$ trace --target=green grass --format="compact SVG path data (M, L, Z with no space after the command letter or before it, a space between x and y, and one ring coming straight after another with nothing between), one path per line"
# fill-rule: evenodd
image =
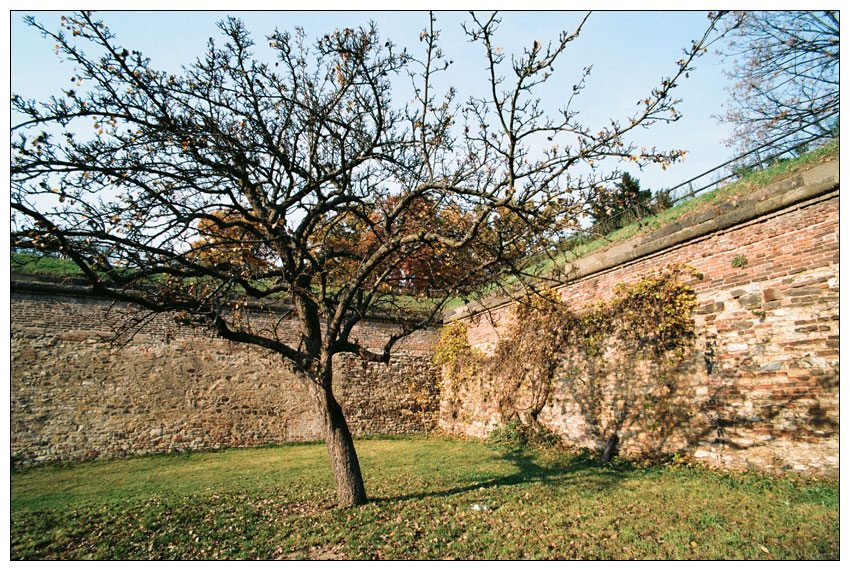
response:
M781 160L760 171L755 171L736 181L685 201L654 216L648 217L612 232L605 237L588 243L579 248L575 254L580 257L606 246L611 243L625 240L645 231L655 229L678 220L687 215L695 213L710 205L719 204L748 193L793 175L800 169L814 165L826 158L838 155L840 147L838 138L797 158Z
M72 260L54 257L12 252L11 257L11 271L24 274L48 276L58 278L84 278L83 273ZM385 309L391 311L399 309L408 310L428 311L433 308L433 301L429 298L407 295L397 295L390 298L386 301L378 300L372 305L377 309ZM289 301L286 293L276 293L268 297L272 300L280 300ZM272 282L259 282L257 287L272 287ZM209 278L189 278L185 282L201 281ZM243 288L237 285L234 289L238 292L244 292ZM158 278L148 278L148 282L154 283Z
M40 275L44 275L58 277L84 277L78 266L71 259L63 259L47 256L37 256L32 254L28 254L12 252L11 257L11 271L25 274Z
M686 466L634 467L624 463L604 467L590 458L549 451L499 449L480 442L428 436L358 440L357 445L371 502L354 508L336 508L334 487L323 443L199 453L175 454L14 469L11 478L11 559L262 559L285 558L422 559L838 559L839 555L839 496L838 483L794 480L747 474L729 474ZM487 506L487 510L471 510L473 504Z

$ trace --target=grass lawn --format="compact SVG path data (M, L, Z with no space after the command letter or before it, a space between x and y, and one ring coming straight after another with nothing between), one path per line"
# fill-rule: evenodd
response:
M11 559L323 559L837 559L839 555L839 495L838 482L802 481L751 474L728 474L701 468L671 465L643 468L622 464L605 467L586 457L548 451L499 449L483 443L431 436L357 440L370 504L351 508L335 508L335 491L324 444L317 443L213 452L174 454L13 469L11 480Z

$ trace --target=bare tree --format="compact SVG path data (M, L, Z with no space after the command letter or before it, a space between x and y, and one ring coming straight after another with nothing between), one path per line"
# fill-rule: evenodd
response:
M440 49L433 16L420 38L424 50L418 58L380 38L375 27L336 30L310 44L303 33L274 32L268 39L277 61L262 63L252 53L253 42L240 21L230 18L220 23L223 46L211 40L204 55L177 75L157 71L141 53L125 49L90 12L63 18L59 32L29 20L77 70L70 87L48 101L35 102L13 94L11 107L25 118L12 127L12 246L61 253L76 262L94 291L157 313L170 312L213 329L224 339L260 346L283 356L303 382L321 419L341 505L363 503L367 497L350 432L333 390L333 358L343 352L386 364L397 341L438 318L449 299L474 296L483 286L533 274L527 260L551 254L560 233L577 225L583 197L602 182L619 176L595 174L598 162L611 157L644 164L677 161L682 151L639 151L625 138L632 129L678 118L670 92L705 48L706 36L689 47L668 78L640 101L635 116L594 129L578 124L573 106L590 70L574 84L558 114L549 117L533 93L550 76L557 61L585 24L546 45L536 41L508 62L495 41L499 18L472 15L465 33L481 47L490 78L480 95L458 104L454 89L438 96L434 80L448 65ZM282 298L290 301L300 329L297 344L278 337L276 332L252 328L244 313L245 306ZM375 311L392 316L399 326L379 352L354 337L356 324ZM391 97L392 81L407 69L415 90L413 102L400 107ZM571 176L573 168L587 165L590 174Z
M808 143L831 133L838 123L839 97L839 11L778 11L740 12L726 14L724 32L729 42L723 54L734 63L728 76L732 81L729 105L724 119L735 126L729 143L745 151L777 139L774 150L804 149Z

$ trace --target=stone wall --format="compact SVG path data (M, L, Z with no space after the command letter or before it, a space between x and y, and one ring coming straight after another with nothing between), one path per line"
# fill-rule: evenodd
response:
M839 386L839 223L838 166L836 160L746 196L708 208L680 222L616 246L577 263L574 280L559 293L576 310L597 300L610 298L617 282L633 283L651 271L675 264L690 264L704 276L690 281L699 303L694 320L694 335L685 358L672 374L675 384L662 419L652 408L659 400L652 387L658 387L657 364L619 352L610 344L605 357L612 365L602 380L605 403L591 408L574 371L574 356L564 355L554 377L554 394L538 419L572 444L601 449L607 435L599 426L616 426L615 419L625 420L620 429L621 452L628 455L654 450L664 453L679 452L715 465L836 475L838 470ZM444 379L439 426L446 432L484 437L503 420L492 397L492 378L458 389L462 395L453 395L450 379ZM486 309L479 306L458 310L451 318L466 321L470 343L486 352L496 344L511 319L511 305L495 299Z
M321 439L320 426L301 385L279 356L262 349L229 343L205 331L178 325L168 316L157 316L123 345L113 342L114 330L129 308L87 295L78 288L19 281L13 276L11 303L11 456L15 464L180 450L239 446ZM436 330L421 331L401 343L389 367L341 355L336 357L336 392L354 435L421 432L434 427L438 408L438 373L431 365ZM277 327L281 336L295 334L295 322L268 313L251 315L254 327ZM353 334L375 348L389 334L390 324L371 321Z
M689 264L704 275L688 282L698 296L693 336L682 361L671 371L610 342L604 347L607 369L597 378L603 397L591 406L578 378L592 373L571 354L563 354L554 378L554 392L538 419L573 445L600 448L611 427L618 427L621 454L679 453L720 466L834 475L838 472L839 395L839 192L837 160L752 193L704 209L684 219L577 261L561 297L577 310L597 300L610 298L617 282L633 283L651 271L677 264ZM17 281L13 275L11 307L11 455L19 463L319 439L319 426L301 386L279 357L261 349L231 344L203 331L180 326L162 315L152 320L124 346L109 341L128 308L83 293L79 288ZM493 399L493 378L458 387L431 366L437 330L420 332L402 343L389 367L338 356L336 392L355 435L419 432L437 426L446 433L484 437L503 420ZM496 344L510 322L511 306L507 300L489 299L485 304L460 308L445 319L468 323L470 343L486 352ZM278 315L253 313L254 327L275 327L283 339L295 335L295 323ZM391 324L371 321L354 334L374 347L388 335ZM675 385L666 397L657 393L660 370Z

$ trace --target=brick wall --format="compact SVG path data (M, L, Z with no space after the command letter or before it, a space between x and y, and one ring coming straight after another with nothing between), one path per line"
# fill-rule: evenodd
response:
M575 270L579 274L560 294L576 310L596 300L610 298L617 282L632 283L649 272L673 264L689 264L703 274L703 279L690 281L699 303L694 320L695 333L683 363L671 374L676 382L661 423L651 404L657 402L658 365L617 351L616 345L605 346L609 366L605 379L604 404L590 408L576 379L575 355L562 354L552 400L542 411L539 420L573 444L600 449L607 434L603 427L619 426L622 453L679 452L707 462L728 467L838 474L839 297L839 223L838 170L836 161L733 202L714 206L670 227L615 247L607 264L604 252ZM450 406L451 384L445 378L439 425L445 432L483 437L502 420L491 397L494 379L479 379L479 384L461 388L460 407ZM484 350L494 347L510 320L510 305L494 303L488 311L467 307L454 315L468 324L470 343ZM687 231L685 238L671 245L670 235ZM732 264L738 255L748 262L741 268ZM702 223L703 233L692 231Z
M111 343L115 327L130 308L52 284L14 284L11 299L11 453L14 463L25 463L156 452L321 439L320 426L302 386L279 356L262 349L229 343L207 332L176 324L168 316L157 316L125 345ZM335 391L354 435L420 432L435 425L438 406L438 373L431 365L435 330L425 330L402 342L390 366L362 362L340 354L335 360ZM375 347L389 334L390 324L374 322L360 326L353 335ZM267 314L253 314L253 327L276 327L283 338L294 335L295 322Z
M705 277L689 281L700 301L694 319L695 332L683 360L669 375L675 387L658 410L658 364L630 354L611 342L603 348L609 366L598 380L605 398L591 407L571 371L590 373L572 354L562 354L552 397L538 419L575 445L600 448L611 426L619 430L621 453L677 452L723 467L838 474L839 260L838 162L834 161L742 198L714 205L683 220L577 261L572 282L560 293L575 309L612 296L615 283L635 281L650 271L681 262L695 267ZM226 446L240 446L320 438L319 426L301 387L280 358L264 350L230 343L158 316L125 346L109 343L113 326L129 308L55 286L17 285L13 281L11 311L11 450L13 461L21 463ZM446 433L484 437L502 421L492 398L492 378L456 388L445 377L438 395L439 374L430 364L438 332L428 329L404 341L389 368L342 356L336 360L336 390L354 434L418 432L437 424ZM446 317L467 322L470 342L485 351L496 343L510 319L510 304L490 299L488 308L466 307ZM295 335L295 323L259 312L251 317L256 327L277 327L282 338ZM388 333L389 323L365 323L355 335L376 347ZM738 255L747 259L745 267L732 265Z

